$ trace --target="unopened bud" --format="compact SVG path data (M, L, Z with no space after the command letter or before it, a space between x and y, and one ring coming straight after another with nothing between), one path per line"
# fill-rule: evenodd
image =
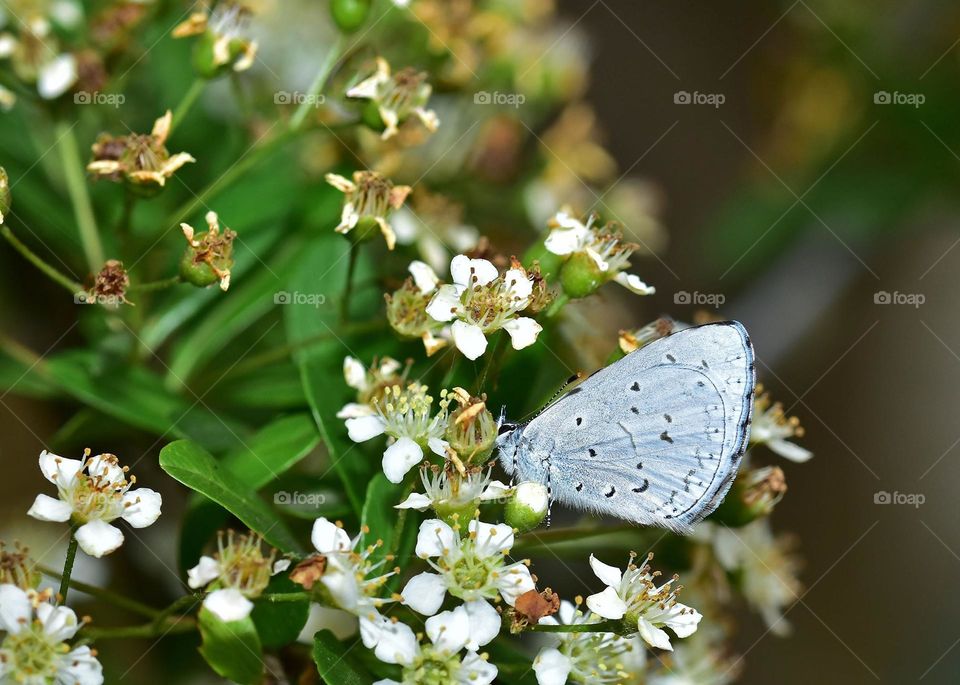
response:
M498 433L496 420L486 406L485 397L470 397L465 391L459 390L454 395L460 403L459 407L450 414L445 437L454 451L468 464L477 464L486 460L493 450Z
M586 252L579 251L572 254L563 265L560 271L560 280L564 293L571 298L583 298L592 294L608 280L608 274L603 271L591 255Z
M338 28L345 33L352 33L359 29L365 22L370 12L371 0L331 0L330 5L330 9L332 17Z
M511 498L506 502L504 518L506 523L521 532L526 532L534 529L540 525L547 513L549 502L547 487L537 482L523 482L516 487Z

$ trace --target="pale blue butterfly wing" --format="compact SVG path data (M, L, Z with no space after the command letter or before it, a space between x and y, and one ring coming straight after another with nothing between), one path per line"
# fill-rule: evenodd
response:
M547 484L555 500L644 525L657 525L682 533L718 507L736 475L748 439L755 382L753 349L746 331L738 322L724 322L685 329L649 344L589 377L530 421L501 437L500 456L505 468L520 480L534 480Z

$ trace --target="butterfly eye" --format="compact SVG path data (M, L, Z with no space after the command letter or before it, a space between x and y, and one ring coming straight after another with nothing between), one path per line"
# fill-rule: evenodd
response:
M517 424L507 422L503 422L498 429L498 435L502 436L514 430L517 426Z

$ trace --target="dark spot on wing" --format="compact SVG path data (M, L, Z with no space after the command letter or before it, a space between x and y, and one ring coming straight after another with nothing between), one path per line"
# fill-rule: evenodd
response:
M635 391L639 391L640 389L638 382L635 381L630 388L631 390Z
M583 487L583 483L581 482L582 483L577 483L577 485L575 487L576 491L579 492L581 491Z
M667 431L665 431L660 435L660 439L667 442L672 444L675 441L669 436Z
M582 417L577 417L576 420L576 425L579 426L582 424Z
M609 492L604 493L605 497L609 498L613 497L616 493L615 487L614 486L610 486L610 488Z
M588 452L591 457L595 457L597 453L596 454L596 450L592 448L588 448Z
M671 354L667 354L666 357L667 360L671 362L676 362L676 358L672 355Z
M672 423L672 418L670 414L663 414L664 418L668 423Z
M641 462L640 461L637 465L637 469L640 470L644 469L643 468L643 463Z
M636 407L631 407L631 410L633 414L639 415L639 409Z
M642 484L638 487L631 489L635 493L643 493L648 489L649 485L649 480L645 478Z

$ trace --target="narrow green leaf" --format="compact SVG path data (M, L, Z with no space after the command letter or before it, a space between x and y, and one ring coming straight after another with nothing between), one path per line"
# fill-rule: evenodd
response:
M317 633L314 638L313 657L320 675L326 683L333 685L368 685L374 681L374 677L352 659L347 647L333 636L329 630L324 630Z
M268 506L248 487L230 471L216 460L203 448L188 440L181 440L169 444L162 449L160 455L160 466L171 476L185 485L214 501L239 519L252 530L261 533L268 543L285 552L298 552L301 548L299 542L294 538L276 512Z
M242 685L257 685L262 681L263 672L262 646L253 621L250 617L238 621L224 622L211 612L204 608L199 613L199 628L203 641L199 651L213 670L221 676Z

